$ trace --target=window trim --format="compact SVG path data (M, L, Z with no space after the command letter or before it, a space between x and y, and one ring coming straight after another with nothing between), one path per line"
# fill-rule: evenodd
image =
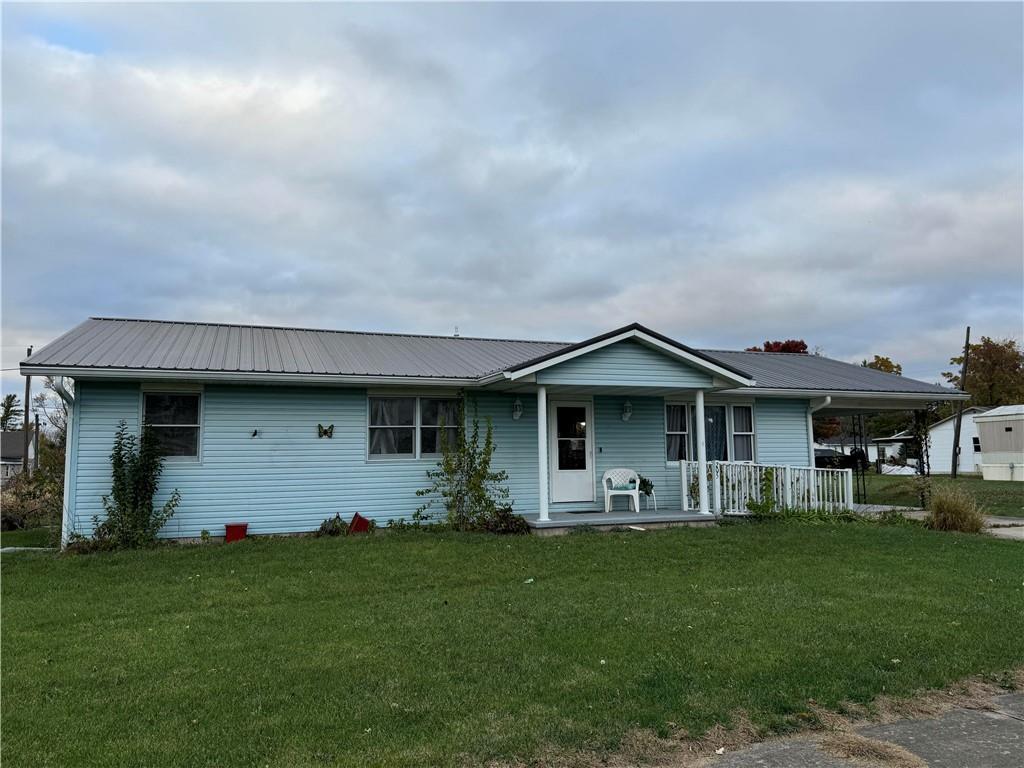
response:
M705 406L725 406L727 437L726 446L727 456L726 461L733 461L735 435L733 407L750 407L752 432L742 432L737 434L752 436L753 459L743 463L758 463L756 402L751 399L727 400L711 397L705 399ZM687 428L693 425L695 414L695 401L691 399L665 397L662 414L664 446L663 451L667 468L678 467L679 461L667 459L668 431L667 406L672 405L686 406L688 410ZM689 430L687 448L689 461L696 461L696 430Z
M366 397L365 422L365 458L367 462L375 462L435 460L443 453L423 453L422 448L422 429L441 429L437 425L422 424L422 400L460 400L459 394L444 390L426 395L414 394L408 391L392 391L368 391ZM371 403L372 399L412 399L414 403L414 417L412 425L394 426L371 425ZM370 430L383 428L413 429L413 452L397 454L370 454Z
M665 441L664 454L666 462L670 464L678 464L680 459L668 459L667 448L668 450L668 439L670 435L683 435L686 449L687 460L692 460L689 458L693 453L694 445L691 430L693 405L685 402L674 402L666 400L664 404L663 419L664 417L664 429L663 429ZM686 431L669 431L668 426L667 409L671 406L679 406L684 409L683 420Z
M728 427L730 436L728 450L730 461L742 461L748 463L757 463L757 454L756 423L753 403L734 403L729 405L728 414ZM732 457L735 453L735 440L737 436L749 436L751 440L751 459L747 460L739 460ZM739 407L750 408L750 431L738 432L735 428L735 409Z
M198 424L168 424L164 425L156 424L150 425L155 427L166 426L196 427L198 431L196 456L170 455L163 457L164 462L201 464L202 460L204 444L205 400L205 390L202 385L186 384L145 384L140 385L137 434L140 441L145 420L145 399L147 395L161 394L172 395L194 395L198 397L199 404L198 413Z

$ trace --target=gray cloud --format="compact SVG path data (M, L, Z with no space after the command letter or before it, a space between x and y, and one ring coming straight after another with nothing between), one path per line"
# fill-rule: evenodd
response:
M576 339L636 319L698 346L743 346L771 337L799 336L843 359L890 353L912 375L935 380L970 322L980 334L1020 336L1022 320L1022 85L1019 6L225 6L11 6L3 12L3 368L14 366L25 343L42 343L91 314L380 329ZM18 384L5 372L4 390Z

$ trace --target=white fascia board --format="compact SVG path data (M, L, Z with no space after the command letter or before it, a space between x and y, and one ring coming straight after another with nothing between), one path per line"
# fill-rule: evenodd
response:
M478 387L478 379L395 376L350 375L295 373L199 371L181 370L127 369L50 366L29 366L21 365L21 375L32 375L67 376L79 379L177 380L254 384L290 384L351 386L366 385L434 387Z
M553 357L513 372L504 372L508 379L517 380L545 369L628 339L635 338L650 346L654 347L673 357L714 376L724 379L732 384L745 387L755 385L754 380L739 375L697 356L687 352L636 329L631 329L620 334Z

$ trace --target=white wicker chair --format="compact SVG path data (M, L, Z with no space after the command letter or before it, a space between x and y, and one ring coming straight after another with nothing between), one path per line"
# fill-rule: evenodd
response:
M639 500L639 477L636 471L626 468L614 468L605 472L602 479L605 501L605 513L611 512L613 496L626 496L631 499L634 512L640 513Z

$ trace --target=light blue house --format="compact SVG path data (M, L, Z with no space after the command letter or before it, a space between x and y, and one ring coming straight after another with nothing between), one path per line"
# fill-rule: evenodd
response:
M425 471L437 463L441 424L451 424L460 392L468 399L468 412L493 421L497 467L506 470L514 508L537 529L624 519L625 500L606 516L603 476L611 468L629 468L654 481L657 508L628 513L636 522L680 522L739 508L760 486L759 467L772 466L778 496L790 503L850 505L850 479L813 468L812 414L920 408L931 402L967 397L957 391L813 355L697 350L635 324L577 343L364 333L255 326L91 318L21 362L21 373L73 379L63 390L71 403L64 530L89 535L109 488L111 440L121 419L137 430L145 420L155 428L167 453L160 494L179 489L182 502L163 535L195 538L205 529L218 536L227 522L247 522L253 535L313 531L328 516L360 513L380 523L410 516L423 501L415 492L426 485Z

